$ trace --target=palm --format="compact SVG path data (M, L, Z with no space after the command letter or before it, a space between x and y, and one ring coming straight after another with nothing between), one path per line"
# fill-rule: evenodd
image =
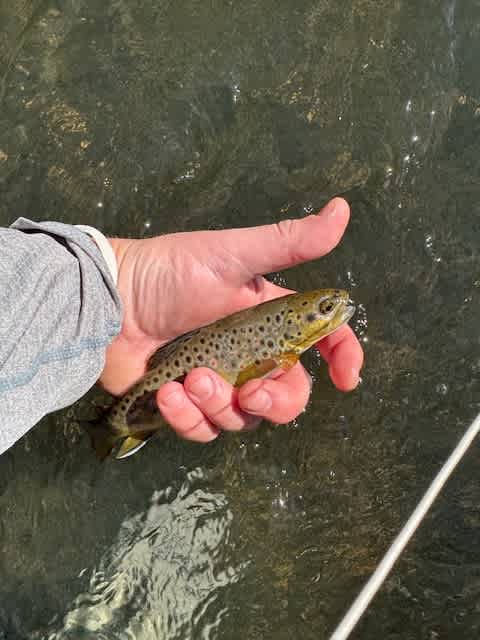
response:
M132 384L144 371L146 361L153 350L177 336L241 309L280 295L286 291L251 272L246 265L232 256L222 239L222 233L212 232L199 232L167 236L139 241L123 241L119 278L119 287L124 301L130 301L125 306L124 320L121 334L109 349L113 367L128 358L129 367L122 367L125 373L120 380L111 383L107 372L102 376L105 387L113 393L119 393Z

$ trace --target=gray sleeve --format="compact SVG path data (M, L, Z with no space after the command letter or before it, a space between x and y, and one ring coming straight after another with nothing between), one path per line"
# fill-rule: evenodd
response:
M121 304L117 290L100 250L89 236L72 226L55 222L35 223L20 217L10 228L0 228L0 454L7 449L48 413L69 405L82 396L98 379L104 365L106 347L121 330Z

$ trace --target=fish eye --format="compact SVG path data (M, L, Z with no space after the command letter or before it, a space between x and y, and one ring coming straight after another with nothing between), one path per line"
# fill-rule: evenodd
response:
M319 305L319 309L322 314L326 314L332 311L334 305L332 301L327 301L329 302L323 302Z

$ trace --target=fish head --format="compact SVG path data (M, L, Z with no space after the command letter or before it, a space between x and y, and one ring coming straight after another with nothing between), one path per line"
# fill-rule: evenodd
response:
M288 348L299 354L303 352L350 320L355 311L355 307L351 304L348 292L338 289L319 289L303 293L298 293L284 297L285 309L283 327L284 338Z

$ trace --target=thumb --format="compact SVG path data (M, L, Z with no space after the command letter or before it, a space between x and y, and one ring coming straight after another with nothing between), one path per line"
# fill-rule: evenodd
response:
M301 263L316 259L330 252L339 242L349 221L350 211L348 203L343 198L333 198L319 213L300 219L282 221L276 224L215 232L218 236L219 243L253 275L264 274L285 269Z

